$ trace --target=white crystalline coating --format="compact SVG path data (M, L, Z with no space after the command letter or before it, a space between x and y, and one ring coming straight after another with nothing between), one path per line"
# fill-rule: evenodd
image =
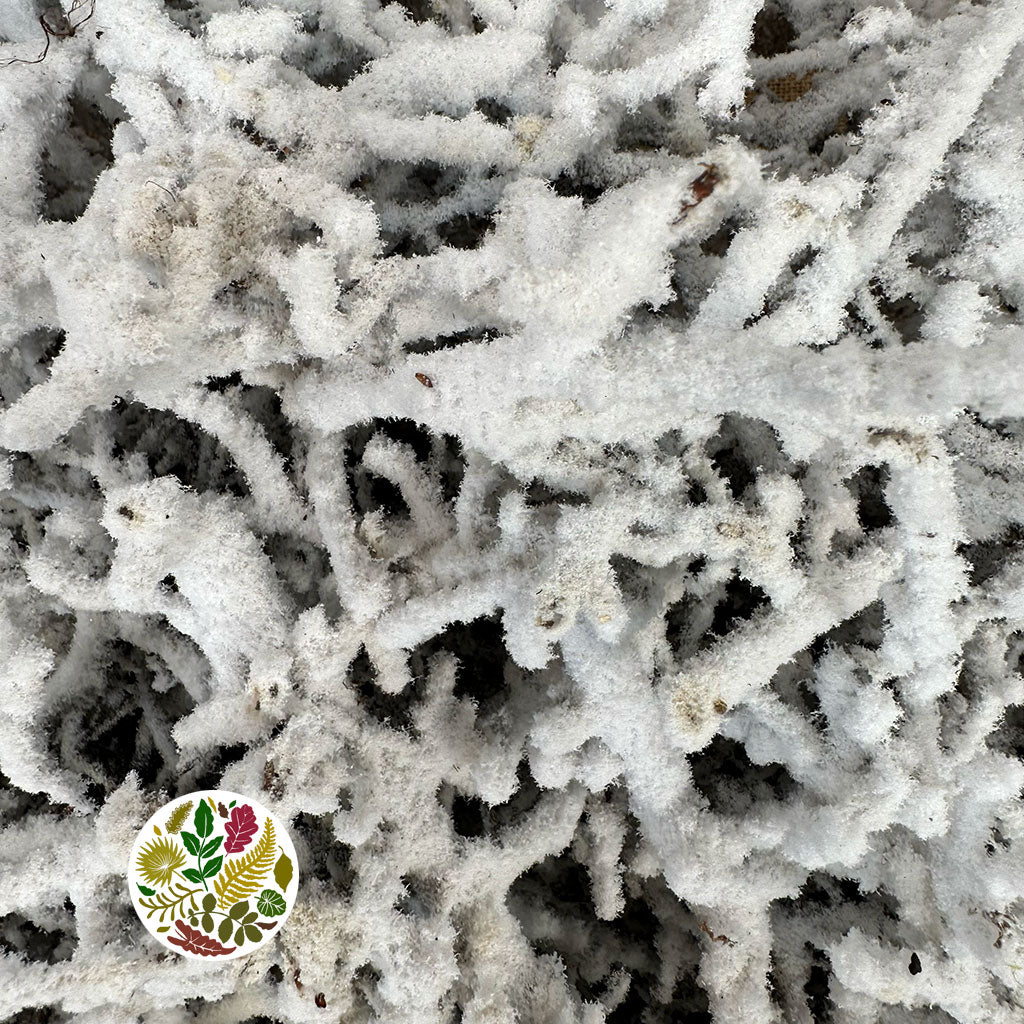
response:
M70 0L43 13L27 0L0 3L0 1019L252 1020L494 1024L1008 1022L1024 1018L1024 162L1022 1L644 0ZM253 794L289 825L302 879L294 912L272 947L238 964L161 960L124 898L123 862L137 829L170 797L212 787Z

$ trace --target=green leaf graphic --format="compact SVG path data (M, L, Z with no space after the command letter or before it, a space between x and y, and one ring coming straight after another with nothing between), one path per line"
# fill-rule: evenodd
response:
M202 890L188 888L174 881L170 886L168 891L160 893L153 897L140 899L140 905L148 911L147 918L159 911L159 921L163 921L166 915L170 911L173 918L195 910L195 895ZM185 907L185 901L192 901L188 911Z
M137 883L139 889L141 893L147 896L151 896L155 895L156 890L147 887Z
M230 937L234 923L230 917L225 917L221 922L218 929L218 936L221 942L226 943Z
M278 886L282 891L286 891L293 876L293 865L287 854L282 853L275 865L274 870L274 879Z
M159 934L167 931L171 928L168 924L157 928L156 930Z
M275 891L270 889L265 889L260 895L257 901L257 906L259 913L269 917L283 914L286 909L286 903L282 896Z
M197 806L194 818L194 825L197 835L202 838L206 838L211 834L213 827L213 813L208 803L204 801Z
M201 847L199 839L193 834L189 832L184 831L180 834L183 842L187 850L194 856L198 855Z
M251 925L245 925L242 930L244 931L245 935L250 941L257 942L261 940L262 936L260 930Z
M217 836L206 843L202 848L199 854L200 857L204 858L212 856L220 846L223 841L224 836Z
M208 933L213 931L214 924L212 916L207 913L202 916L201 921L201 925L203 930Z
M211 893L207 893L203 898L202 905L204 911L208 912L213 910L216 905L216 897Z
M241 926L235 931L234 941L236 945L240 946L244 943L244 939L245 935L243 928Z
M205 864L202 869L202 874L204 878L210 878L217 874L223 862L223 856L216 856Z
M192 882L198 883L202 883L202 877L197 869L187 868L182 871L183 876Z
M242 901L235 903L228 912L230 918L238 920L245 916L249 911L249 905L248 900L242 900Z

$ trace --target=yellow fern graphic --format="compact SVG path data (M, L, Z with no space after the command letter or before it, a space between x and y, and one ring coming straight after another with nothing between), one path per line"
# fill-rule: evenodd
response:
M272 821L268 816L265 820L263 834L251 851L244 856L228 860L214 882L214 889L218 898L218 906L223 910L235 903L253 894L262 887L273 865L276 846L276 838Z

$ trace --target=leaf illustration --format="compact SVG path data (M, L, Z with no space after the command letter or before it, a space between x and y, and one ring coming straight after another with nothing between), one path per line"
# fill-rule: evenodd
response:
M223 855L218 855L203 865L202 874L203 878L210 878L217 874L221 867L223 860Z
M137 886L140 892L144 895L151 896L155 895L156 890L147 887L137 883Z
M209 803L211 810L216 810L216 805L212 798L208 796L206 799Z
M230 918L240 920L249 913L249 905L248 900L242 900L231 907L228 913Z
M242 805L231 810L230 819L225 826L227 841L224 848L226 853L236 853L241 851L250 843L258 828L258 823L254 812L249 805Z
M157 928L156 931L159 933L167 932L171 926L164 925Z
M188 852L194 856L199 855L200 843L198 837L191 833L186 831L181 831L181 838Z
M190 910L195 913L196 908L194 896L203 890L196 888L190 888L179 883L174 883L167 892L160 893L152 898L139 900L140 905L148 911L147 918L151 917L159 910L158 920L162 922L169 911L172 917L186 912L184 905L187 901L191 901Z
M170 882L175 871L181 868L186 860L185 853L177 843L167 838L153 839L139 849L136 867L140 874L151 884L162 886Z
M225 917L221 922L218 929L218 936L221 941L224 942L228 941L231 935L234 923L230 917Z
M203 897L202 904L204 911L209 912L215 908L216 904L216 898L212 893L208 893Z
M158 826L154 825L153 827L154 831L158 836L162 835L161 829Z
M227 818L229 813L222 802L218 802L217 805L218 814L223 818Z
M181 947L188 952L204 956L225 955L234 952L235 947L226 947L216 940L185 924L183 920L178 920L174 923L180 935L171 935L167 937L168 942Z
M201 802L197 808L194 817L194 825L196 833L200 838L206 838L211 834L213 826L213 813L209 805L205 802Z
M286 891L293 876L293 869L292 862L283 851L274 868L274 873L275 881L282 892Z
M272 922L256 921L255 924L259 927L265 930L271 930L275 928L279 922Z
M272 867L276 841L276 837L272 820L268 816L265 820L263 834L249 853L244 856L227 860L220 875L214 882L214 889L218 897L218 905L222 909L247 897L262 888L267 875Z
M203 877L197 869L191 868L183 869L182 873L188 880L197 883L201 883Z
M258 898L257 903L258 912L269 917L277 916L284 913L286 909L286 903L282 896L274 890L265 888Z
M165 825L166 831L172 834L178 834L193 806L193 801L190 800L178 805L171 813Z
M212 856L218 849L223 840L223 836L217 836L206 843L199 852L199 856L204 858Z

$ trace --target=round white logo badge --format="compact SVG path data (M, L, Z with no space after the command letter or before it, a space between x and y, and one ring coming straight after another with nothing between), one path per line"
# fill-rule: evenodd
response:
M153 936L178 954L205 959L230 959L253 952L276 933L291 911L299 883L295 850L281 822L255 800L227 791L203 791L176 798L151 817L137 837L131 853L128 876L132 900L139 917Z

